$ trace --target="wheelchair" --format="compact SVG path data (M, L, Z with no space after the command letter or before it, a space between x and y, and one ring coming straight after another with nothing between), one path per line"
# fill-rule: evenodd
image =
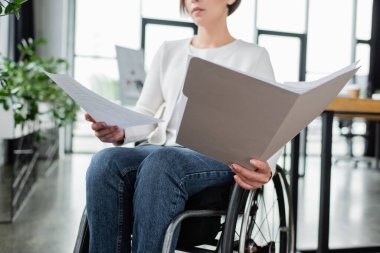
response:
M294 221L290 189L285 172L279 165L271 181L259 189L247 191L235 184L229 190L225 187L215 187L209 188L189 198L186 206L186 210L175 218L167 229L163 245L162 253L173 252L172 241L176 229L180 229L179 238L175 249L182 252L193 252L200 253L204 252L227 253L237 252L242 253L291 253L295 251L294 238ZM89 233L86 211L84 209L75 246L74 253L88 253Z

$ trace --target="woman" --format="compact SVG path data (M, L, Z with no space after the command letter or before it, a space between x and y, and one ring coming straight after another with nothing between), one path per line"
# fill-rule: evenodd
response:
M256 170L235 164L229 166L186 148L178 146L175 141L184 108L184 99L181 91L186 70L189 55L196 56L212 62L266 78L274 79L272 67L266 50L256 45L237 40L229 33L227 26L227 16L233 13L240 4L240 0L181 0L181 10L189 14L198 27L198 35L193 38L163 43L154 58L147 76L142 93L136 105L136 111L163 119L164 123L130 128L124 130L95 121L87 114L86 119L93 122L92 127L97 137L102 141L120 145L124 143L145 140L144 144L134 148L114 147L98 152L93 158L87 173L87 208L90 231L90 252L131 252L131 234L132 236L132 252L161 252L165 232L168 225L174 217L183 211L187 199L194 194L208 187L224 185L228 188L234 181L246 189L255 189L268 182L275 167L279 154L271 158L268 162L252 160L251 164Z

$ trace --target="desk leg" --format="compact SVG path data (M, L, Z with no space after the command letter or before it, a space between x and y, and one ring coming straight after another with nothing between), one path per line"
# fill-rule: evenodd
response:
M375 141L375 169L379 170L380 168L379 162L380 158L380 121L376 121Z
M297 243L297 219L298 211L297 213L298 207L298 188L299 168L299 164L300 142L300 134L299 134L293 138L291 142L291 159L290 178L291 194L293 206L294 218L294 250L293 248L291 252L295 252Z
M325 253L329 251L329 221L330 199L331 170L332 143L333 112L327 112L322 113L322 137L321 160L321 168L320 201L319 229L318 240L318 246L317 253Z

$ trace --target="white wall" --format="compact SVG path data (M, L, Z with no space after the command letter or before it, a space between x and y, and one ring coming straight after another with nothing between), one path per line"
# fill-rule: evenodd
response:
M4 17L0 17L0 54L3 56L7 56L8 52L8 41L9 35L8 37L9 29L9 17L7 16L2 16Z
M8 22L9 18L6 16L2 17L0 17L0 53L2 56L6 56L8 53L8 29L9 27ZM5 150L4 146L4 142L0 137L0 165L1 167L4 163L4 154ZM2 125L3 123L4 118L1 118Z
M74 8L75 0L34 0L35 26L35 38L43 38L47 40L47 44L39 50L39 55L43 57L57 57L66 59L71 67L69 71L72 73L74 45L73 41L74 39ZM70 131L64 131L64 129L60 129L60 154L63 154L63 150L70 149L64 146L66 145L70 146L71 139L71 135Z
M56 57L67 58L69 54L71 46L69 44L70 39L69 22L69 7L73 0L34 0L35 24L35 38L45 38L47 41L47 45L43 47L43 50L40 50L39 55L46 57Z

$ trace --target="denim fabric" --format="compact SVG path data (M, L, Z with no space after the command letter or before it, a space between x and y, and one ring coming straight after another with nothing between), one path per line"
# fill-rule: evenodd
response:
M233 181L233 174L228 166L189 149L181 147L166 147L151 145L146 145L133 148L116 147L103 150L94 155L87 173L87 208L90 231L90 253L100 252L104 253L123 252L146 253L161 253L164 236L167 228L172 219L184 210L185 204L188 198L208 187L224 185L231 185Z

